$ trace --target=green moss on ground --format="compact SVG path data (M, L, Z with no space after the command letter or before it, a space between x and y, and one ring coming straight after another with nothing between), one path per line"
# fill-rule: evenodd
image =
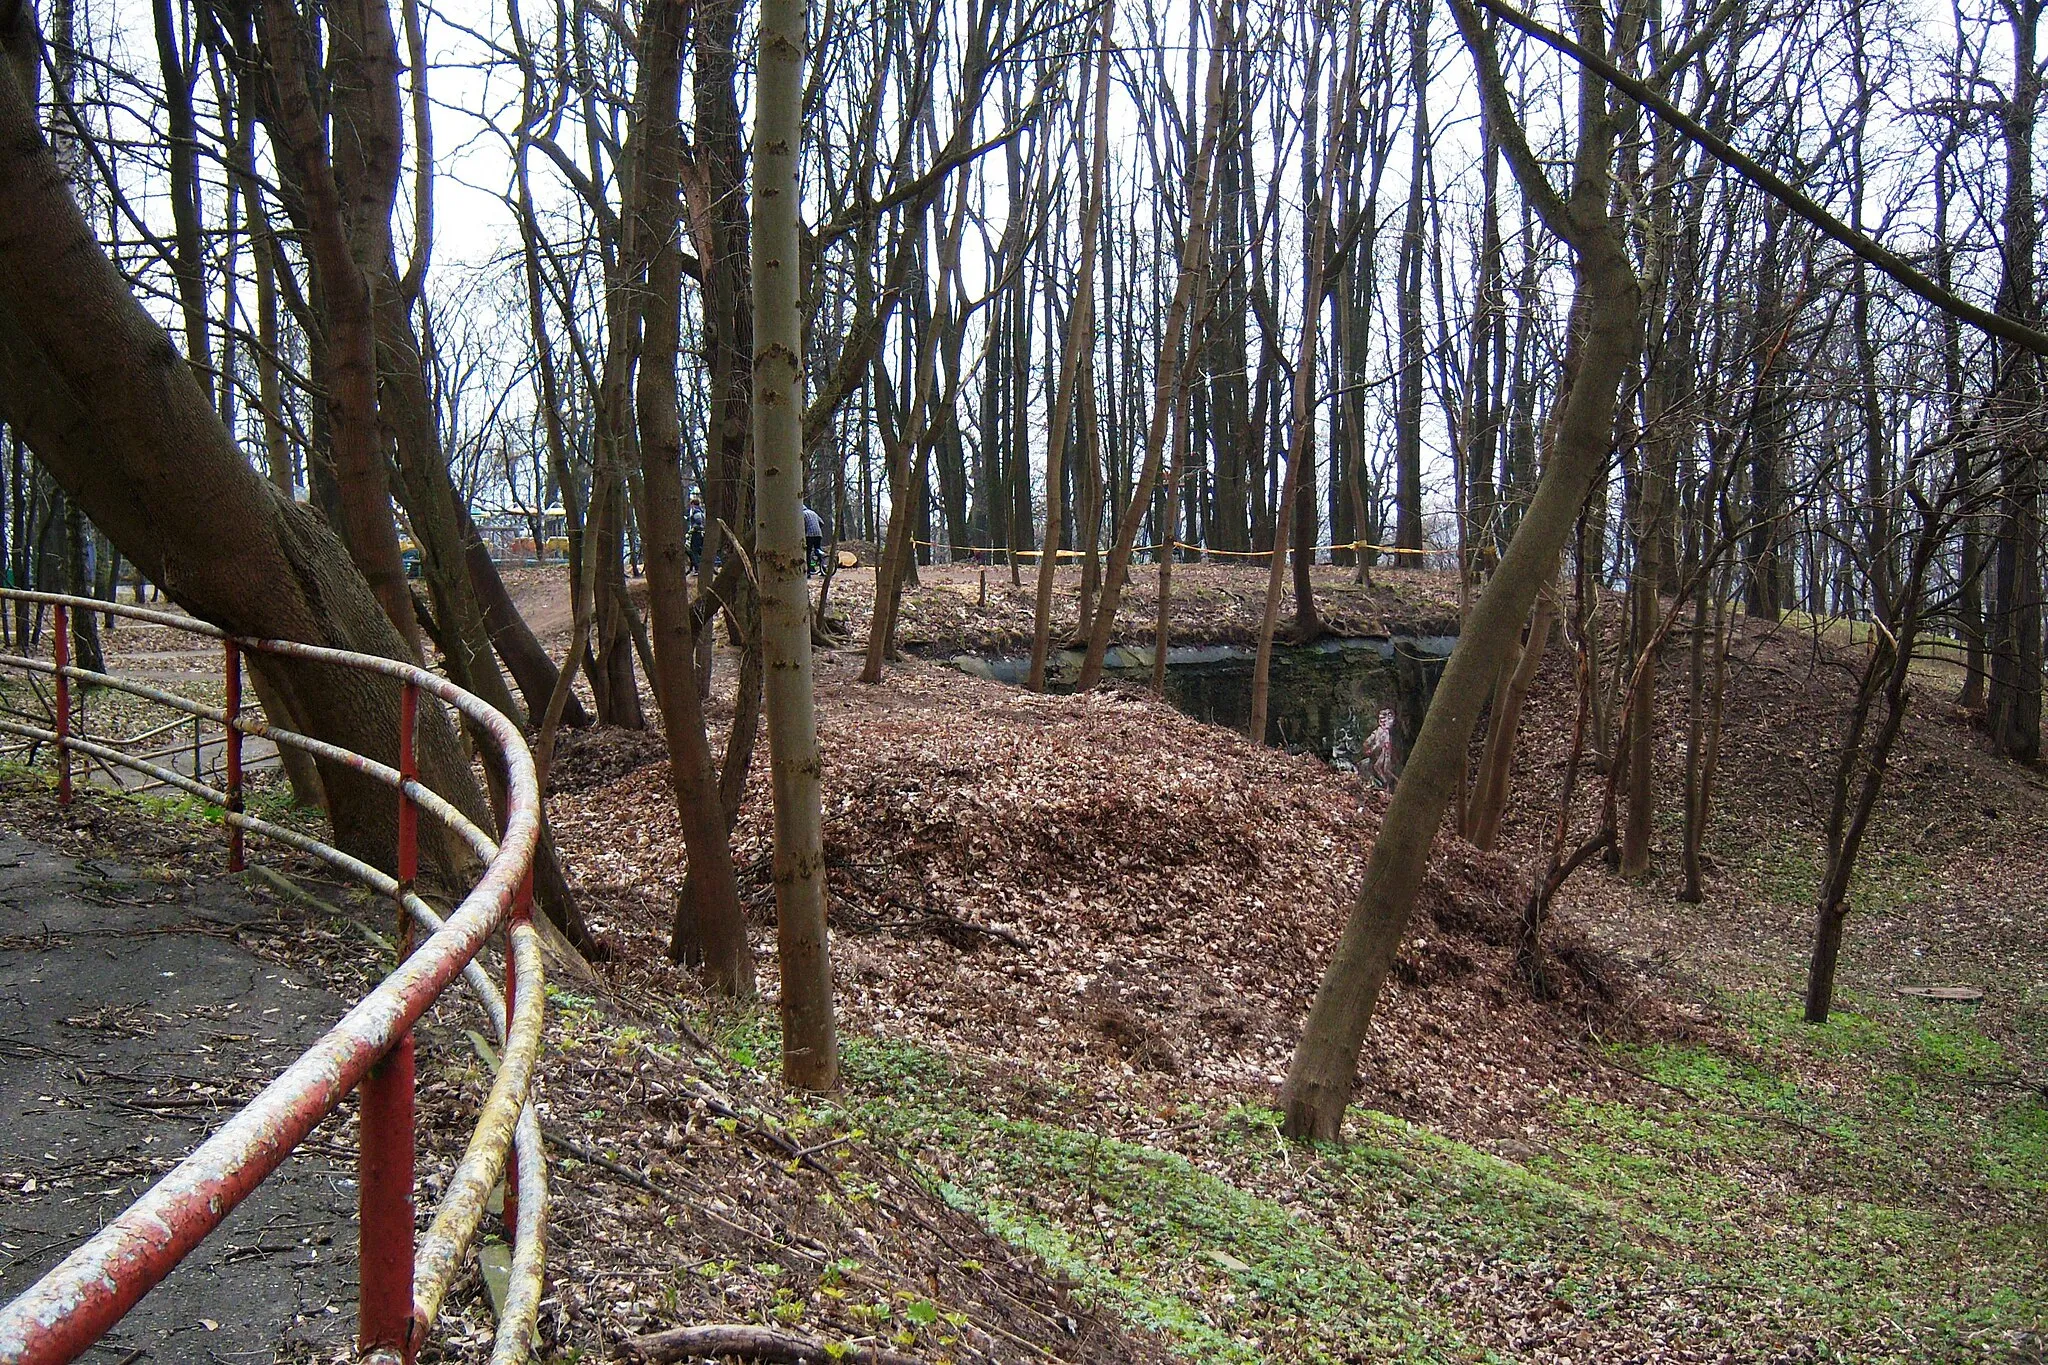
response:
M819 1117L856 1126L905 1150L947 1199L1070 1277L1083 1293L1168 1336L1188 1359L1208 1361L1490 1360L1518 1358L1505 1338L1554 1314L1601 1339L1649 1338L1818 1360L1901 1361L2001 1358L2036 1348L2048 1326L2048 1105L2019 1090L1985 1104L1980 1082L2006 1074L2004 1050L1961 1015L1846 1009L1817 1030L1772 1003L1736 1000L1728 1047L1670 1043L1612 1049L1615 1062L1656 1082L1631 1102L1560 1101L1549 1128L1510 1160L1386 1114L1357 1113L1346 1145L1303 1148L1278 1137L1278 1115L1257 1106L1175 1112L1175 1152L1090 1132L1082 1097L1047 1079L1001 1075L904 1043L856 1035L846 1038L847 1092ZM724 1020L721 1045L764 1066L775 1056L769 1020L754 1014Z

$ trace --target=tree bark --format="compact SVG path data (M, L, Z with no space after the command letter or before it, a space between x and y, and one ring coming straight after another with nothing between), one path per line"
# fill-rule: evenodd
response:
M1428 107L1429 61L1428 34L1429 0L1415 0L1410 38L1410 84L1413 103L1409 195L1400 244L1397 285L1399 334L1397 445L1396 548L1418 550L1423 546L1422 503L1422 418L1426 340L1422 313L1426 160L1429 138Z
M774 815L774 880L777 908L784 1079L811 1090L836 1090L839 1078L822 843L821 760L816 730L803 520L803 424L798 211L805 20L804 0L764 0L759 27L752 197L753 318L756 347L753 412L756 479L756 562L759 574Z
M1922 623L1928 570L1951 530L1949 510L1970 484L1967 447L1959 447L1946 490L1934 504L1916 495L1920 516L1910 559L1884 631L1875 633L1844 738L1838 751L1825 836L1828 859L1818 896L1815 943L1809 970L1804 1017L1809 1024L1825 1024L1831 1010L1837 966L1850 907L1849 892L1858 855L1881 793L1890 755L1902 728L1909 702L1912 654ZM1881 698L1884 710L1867 742L1873 710Z
M560 673L554 662L540 644L511 597L485 543L478 534L467 507L458 501L456 507L461 519L464 561L471 587L480 608L491 643L521 693L529 716L536 726L546 710ZM576 729L587 725L590 719L581 702L572 692L566 697L560 721Z
M318 515L285 499L249 465L168 337L135 300L71 199L18 71L21 48L9 42L10 63L0 66L0 417L21 434L43 465L122 554L186 610L231 632L409 659L410 647ZM400 691L395 681L326 664L252 655L262 686L310 735L396 765ZM387 869L395 864L396 806L387 787L342 766L321 763L320 771L338 846ZM419 736L422 778L480 824L490 820L452 726L438 707L422 707ZM474 863L465 849L428 822L424 848L442 867L458 873Z
M2008 341L1997 348L2005 387L2001 399L1998 476L2001 506L1994 552L1997 601L1990 620L1988 726L1999 751L2016 762L2033 763L2041 754L2042 676L2041 450L2039 429L2042 393L2039 357ZM2006 156L2006 194L2001 225L2003 268L1999 298L1999 314L2031 326L2039 316L2034 259L2039 237L2034 194L2033 139L2042 79L2036 64L2036 40L2043 0L2008 0L2005 6L2014 34L2015 78L2001 112Z
M379 350L381 423L397 456L398 490L422 558L422 568L442 635L442 653L450 677L525 728L527 717L512 696L495 658L465 562L464 529L468 519L453 485L427 385L423 354L389 260L373 277Z
M685 0L656 0L641 20L638 106L642 112L636 182L637 237L647 250L646 288L638 294L643 339L636 394L651 635L656 661L656 689L670 760L670 779L688 854L688 909L707 980L721 993L744 997L754 993L754 964L732 863L727 819L707 736L693 655L698 644L688 595L680 417L677 405L676 364L680 330L681 252L678 237L681 180L680 109L681 51L690 10Z
M1552 190L1515 117L1491 44L1468 0L1452 0L1457 22L1480 70L1480 83L1516 178L1551 228L1574 249L1577 283L1567 381L1550 462L1495 574L1479 597L1444 672L1368 860L1359 896L1309 1014L1281 1095L1289 1136L1334 1140L1339 1134L1366 1028L1406 926L1443 813L1464 773L1470 730L1607 454L1612 433L1618 385L1635 356L1640 293L1616 224L1608 217L1615 128L1593 75L1582 70L1575 172L1568 201ZM1583 33L1603 45L1601 17L1592 0L1576 0L1574 11Z
M1108 153L1107 115L1109 71L1115 0L1101 0L1093 94L1092 129L1093 141L1087 194L1082 211L1080 259L1077 266L1075 295L1068 321L1047 443L1045 515L1036 588L1033 646L1026 687L1035 692L1044 692L1051 641L1051 608L1064 520L1064 456L1083 349L1093 345L1095 259Z
M1554 570L1552 580L1540 593L1528 629L1528 633L1518 652L1511 650L1511 665L1505 669L1492 701L1485 748L1468 826L1472 844L1487 851L1495 847L1510 788L1515 747L1522 709L1540 667L1556 618Z
M416 661L422 642L400 556L378 419L374 280L391 251L390 219L399 175L398 55L388 5L382 0L339 6L328 13L328 119L311 86L318 64L305 18L289 0L261 0L255 20L268 83L265 118L306 244L322 326L329 443L348 550Z
M1206 267L1208 185L1222 116L1224 55L1231 41L1229 3L1213 5L1217 26L1206 72L1202 138L1184 183L1186 214L1180 271L1164 325L1156 361L1153 401L1142 463L1118 524L1076 689L1086 691L1099 683L1110 638L1140 529L1152 501L1181 384L1182 358L1191 310ZM1172 540L1170 525L1159 538Z
M1321 315L1326 296L1327 259L1330 251L1333 182L1337 173L1336 158L1326 158L1315 186L1309 245L1304 273L1303 321L1292 386L1292 416L1284 477L1275 506L1273 545L1268 562L1267 589L1252 676L1248 738L1263 745L1268 729L1271 665L1290 540L1299 538L1299 498L1304 491L1303 468L1310 468L1305 490L1313 493L1313 447ZM1337 108L1349 108L1355 87L1359 40L1356 10L1348 14L1345 63L1334 101ZM1312 119L1321 77L1315 73L1307 96ZM1313 617L1312 596L1306 615ZM1307 501L1312 515L1313 496Z
M194 72L187 64L171 0L153 0L152 11L160 73L164 82L169 196L172 210L174 255L172 266L184 328L186 354L203 389L211 398L215 395L208 331L198 169L198 144L193 102Z

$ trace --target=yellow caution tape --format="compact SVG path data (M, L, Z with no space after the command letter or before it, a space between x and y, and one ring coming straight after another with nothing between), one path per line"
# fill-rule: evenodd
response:
M1438 552L1432 548L1408 548L1376 544L1362 541L1347 543L1329 544L1312 547L1312 552L1337 551L1372 552L1393 555L1426 555ZM1233 551L1197 546L1182 546L1180 548L1191 548L1205 555L1216 555L1249 558L1267 557L1273 553L1272 549L1245 551Z
M1225 550L1177 540L1170 545L1146 544L1133 546L1133 554L1169 548L1197 553L1202 555L1241 558L1260 558L1272 555L1272 549L1243 551ZM1440 552L1435 549L1390 546L1361 541L1313 546L1313 552L1336 551L1371 552L1392 555L1426 555ZM1021 558L1041 558L1044 551L991 546L964 546L914 539L913 544L927 548L948 550L956 554L987 554L1006 553ZM1086 558L1088 551L1061 547L1055 554L1061 560ZM1107 555L1108 549L1099 549L1095 553Z

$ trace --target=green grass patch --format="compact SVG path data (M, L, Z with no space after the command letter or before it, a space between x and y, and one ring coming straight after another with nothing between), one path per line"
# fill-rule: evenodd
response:
M1997 1111L1977 1152L1978 1162L1986 1180L2001 1187L2031 1192L2048 1203L2048 1105L2035 1095L2012 1102Z
M1761 843L1739 847L1722 846L1721 855L1756 879L1758 890L1772 902L1790 907L1811 907L1816 903L1826 862L1818 835L1800 834L1780 844ZM1857 857L1849 898L1859 909L1876 912L1901 909L1926 899L1935 883L1933 869L1924 856L1893 846L1874 833Z
M1655 1095L1633 1103L1560 1102L1555 1131L1514 1162L1386 1114L1355 1113L1346 1145L1303 1147L1280 1139L1277 1114L1255 1106L1177 1113L1185 1156L1087 1132L1086 1107L1063 1079L998 1074L904 1043L848 1035L841 1117L904 1149L948 1199L1071 1277L1087 1295L1164 1334L1191 1360L1483 1360L1493 1297L1547 1299L1592 1321L1681 1318L1676 1336L1724 1340L1732 1351L1802 1350L1812 1359L1916 1361L1974 1356L1981 1340L2039 1340L2048 1320L2039 1268L2048 1256L2048 1106L2027 1098L1980 1122L1957 1114L1951 1091L1965 1079L2007 1065L2002 1051L1963 1017L1934 1020L1852 999L1828 1025L1810 1029L1775 1001L1730 1001L1740 1048L1735 1053L1690 1043L1616 1048L1616 1061L1659 1082ZM773 1058L772 1022L761 1015L729 1019L720 1038ZM1482 1294L1445 1288L1477 1273L1499 1282Z
M1483 1359L1445 1319L1374 1269L1370 1250L1348 1246L1324 1226L1180 1156L1014 1112L1033 1107L1031 1088L1005 1091L1000 1079L971 1073L938 1054L902 1044L849 1035L845 1039L846 1117L904 1150L932 1174L943 1196L1073 1279L1085 1294L1164 1334L1188 1359L1218 1362ZM1270 1127L1225 1122L1225 1141L1277 1142Z

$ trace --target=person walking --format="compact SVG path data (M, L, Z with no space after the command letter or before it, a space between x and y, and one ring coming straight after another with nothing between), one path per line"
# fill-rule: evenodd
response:
M824 529L821 516L806 503L802 508L806 546L807 576L814 576L824 568Z
M698 574L705 532L706 513L701 499L696 493L692 493L687 510L687 540L686 549L692 574Z

